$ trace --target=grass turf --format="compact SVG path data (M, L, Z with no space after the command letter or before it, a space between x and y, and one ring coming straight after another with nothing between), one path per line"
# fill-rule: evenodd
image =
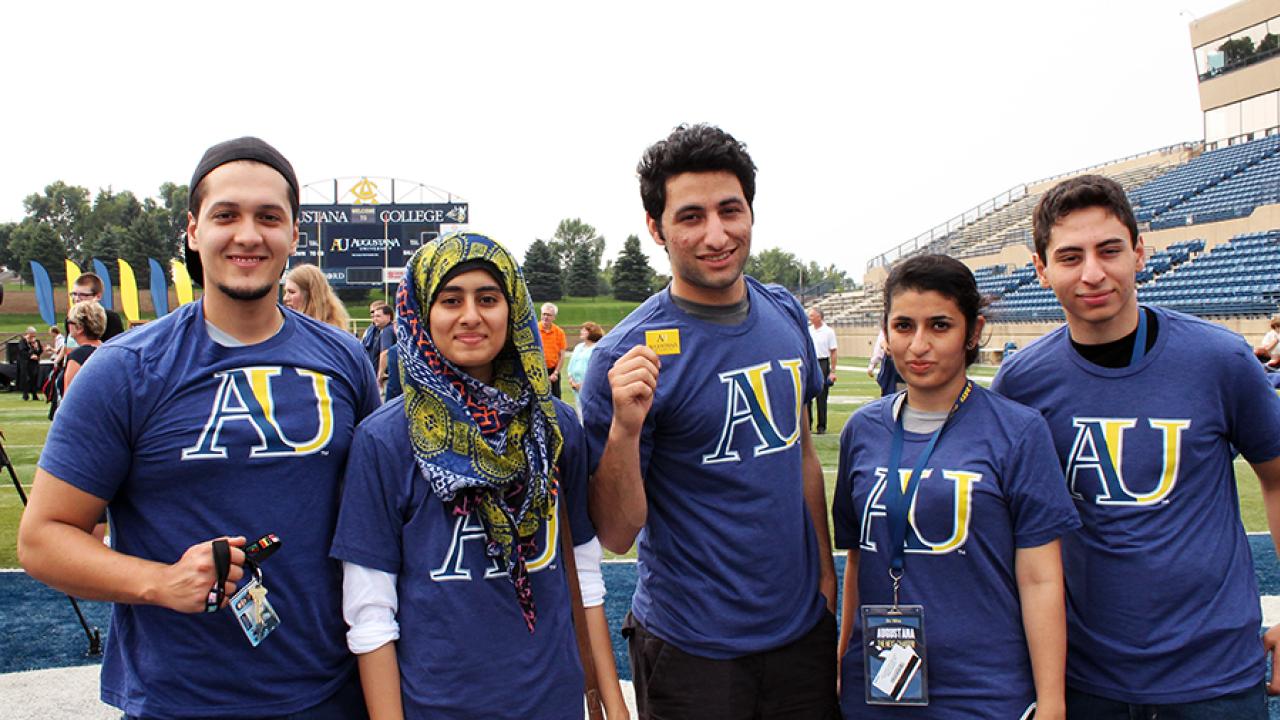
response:
M866 366L866 358L847 358L840 360L837 383L832 389L829 404L829 433L812 438L825 473L828 508L834 488L839 449L839 432L851 414L879 394L879 389L861 368ZM48 406L42 402L23 402L19 393L0 393L0 430L6 434L5 445L21 481L28 489L34 475L36 462L49 426L47 419ZM0 493L0 568L16 567L16 533L22 505L6 473ZM1244 526L1250 532L1268 530L1257 477L1246 462L1237 459L1235 469ZM993 377L995 368L986 366L975 366L969 374L980 379ZM634 557L634 547L628 554L619 556L608 553L609 557ZM572 402L571 393L566 392L566 399ZM562 318L566 307L561 305Z

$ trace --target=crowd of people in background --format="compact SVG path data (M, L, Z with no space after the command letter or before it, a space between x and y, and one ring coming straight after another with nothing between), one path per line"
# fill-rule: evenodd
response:
M65 321L66 333L56 326L49 327L49 342L42 340L34 327L28 327L18 340L16 388L26 400L44 399L52 405L48 416L52 419L70 382L94 348L125 330L120 315L102 306L103 281L92 273L84 273L70 291L71 303ZM562 366L575 396L582 384L591 350L605 333L599 324L588 321L581 326L578 346L567 347L564 329L553 323L559 311L556 305L547 302L542 308L539 331L544 342L552 348L543 355L554 395L560 398ZM342 330L355 331L348 312L320 268L302 263L285 273L280 287L280 302L285 307ZM383 402L401 395L401 378L393 307L385 301L377 300L369 304L370 322L360 339L375 373ZM41 371L41 361L47 361L48 369Z
M18 343L17 369L18 373L17 381L18 389L22 392L24 401L38 399L40 395L40 361L45 351L44 343L39 339L35 328L29 326L22 335Z

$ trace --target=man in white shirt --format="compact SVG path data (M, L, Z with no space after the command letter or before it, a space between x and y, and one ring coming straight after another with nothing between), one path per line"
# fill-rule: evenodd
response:
M838 345L836 335L832 327L824 323L824 316L820 308L814 307L807 312L810 323L809 331L822 373L826 380L826 386L816 398L817 412L815 417L811 401L809 415L811 424L816 419L816 434L825 434L827 430L827 406L829 387L835 383L836 375L837 349Z

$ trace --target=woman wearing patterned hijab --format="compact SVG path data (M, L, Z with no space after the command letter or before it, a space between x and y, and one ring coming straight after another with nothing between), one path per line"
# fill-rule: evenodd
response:
M422 247L410 261L397 295L397 338L404 393L361 423L351 451L332 556L344 562L344 609L350 649L357 655L370 717L557 719L582 715L583 678L574 635L565 571L557 553L561 528L557 499L565 500L594 647L607 649L596 656L609 715L625 716L603 615L599 544L586 511L586 447L573 410L551 397L529 294L514 258L497 243L482 235L454 233Z

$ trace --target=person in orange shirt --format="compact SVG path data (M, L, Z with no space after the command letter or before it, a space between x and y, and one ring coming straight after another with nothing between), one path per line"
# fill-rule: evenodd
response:
M548 375L551 385L551 392L556 398L561 398L561 375L560 370L563 364L563 358L566 347L566 337L563 329L554 323L558 313L557 306L549 302L542 305L540 319L539 328Z

